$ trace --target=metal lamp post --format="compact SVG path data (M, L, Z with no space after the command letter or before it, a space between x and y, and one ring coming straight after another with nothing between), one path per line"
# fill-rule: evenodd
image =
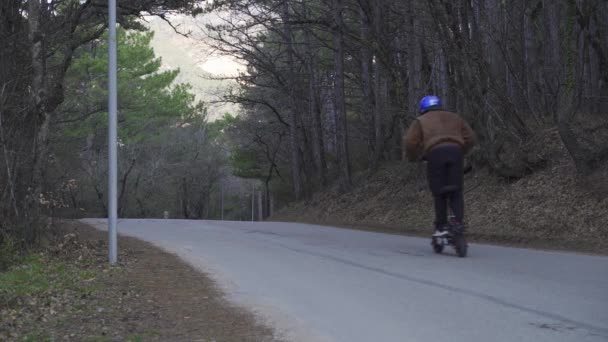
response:
M108 256L110 265L117 263L117 44L116 21L116 0L108 0L109 20L109 33L108 46L109 50L108 71L108 130L109 128L108 141L109 154L108 163L109 169L108 192Z

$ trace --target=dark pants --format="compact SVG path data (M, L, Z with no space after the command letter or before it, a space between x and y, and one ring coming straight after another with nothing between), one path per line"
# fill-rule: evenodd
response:
M437 227L444 226L447 222L447 211L448 201L456 220L460 223L463 223L464 213L463 182L463 152L460 146L455 144L447 144L435 148L426 154L427 166L427 174L430 188L434 198L436 215L435 222Z

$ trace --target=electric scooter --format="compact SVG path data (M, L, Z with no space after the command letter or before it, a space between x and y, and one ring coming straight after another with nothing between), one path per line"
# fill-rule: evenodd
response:
M450 213L448 218L447 233L440 236L432 236L431 244L435 253L440 254L443 252L445 246L449 246L453 247L457 255L462 258L467 256L468 248L468 244L465 233L463 224L458 224L453 213ZM448 186L442 189L442 193L450 193L456 189L452 186ZM464 174L468 174L472 170L472 166L469 164L464 169Z

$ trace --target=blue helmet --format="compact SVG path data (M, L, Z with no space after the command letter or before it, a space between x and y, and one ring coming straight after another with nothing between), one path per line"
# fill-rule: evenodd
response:
M429 95L422 98L419 105L419 112L422 114L432 109L441 107L441 99L437 96L433 95Z

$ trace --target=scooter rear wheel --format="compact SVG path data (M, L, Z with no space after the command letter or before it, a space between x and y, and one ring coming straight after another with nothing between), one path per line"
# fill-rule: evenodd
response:
M467 256L468 246L468 244L464 235L462 234L458 234L453 237L453 242L455 251L458 256L459 257L463 258Z

